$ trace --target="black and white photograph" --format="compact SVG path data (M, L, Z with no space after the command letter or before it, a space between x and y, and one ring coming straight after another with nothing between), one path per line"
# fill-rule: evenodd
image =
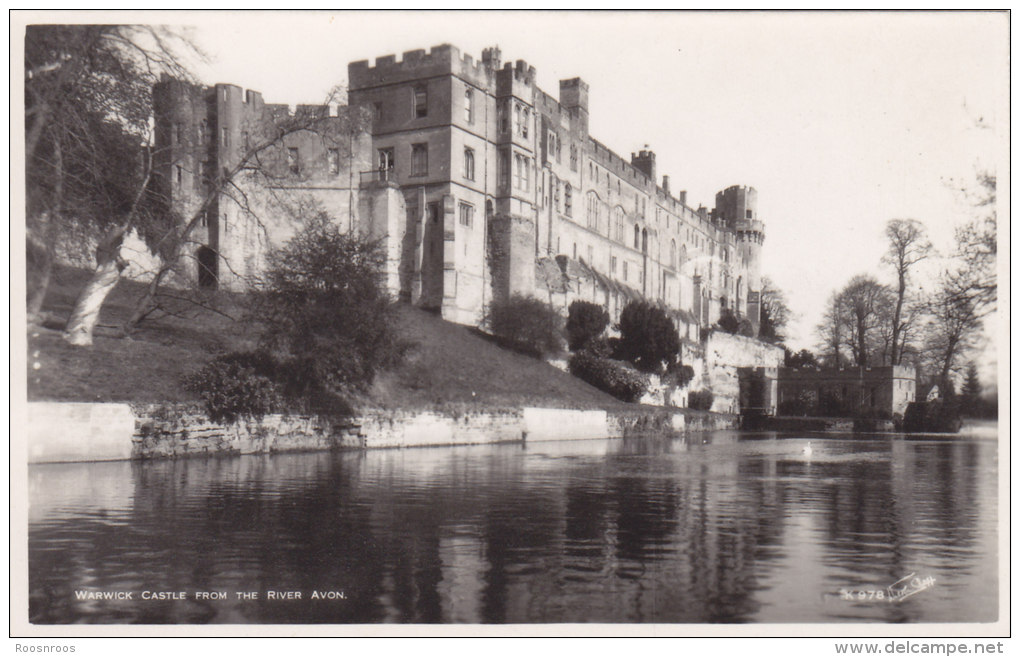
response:
M1009 243L1010 15L1008 11L815 12L511 11L11 11L12 434L11 637L133 636L423 634L630 635L894 637L822 645L821 652L939 652L908 637L960 637L972 652L997 652L984 637L1009 637Z

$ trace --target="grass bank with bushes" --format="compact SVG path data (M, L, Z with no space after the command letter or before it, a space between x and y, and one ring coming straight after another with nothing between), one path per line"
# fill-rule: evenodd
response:
M217 291L202 298L206 308L183 302L169 304L172 315L163 315L146 322L131 338L118 337L116 327L129 315L134 300L142 293L141 284L122 280L105 305L92 348L72 347L61 338L60 329L88 275L84 270L59 268L43 308L53 319L28 335L28 392L30 400L123 402L200 402L198 395L185 387L185 378L222 353L252 349L256 338L240 319L244 311L244 296ZM450 323L426 311L403 305L396 312L397 329L401 337L412 345L402 363L379 374L370 389L354 402L361 408L429 408L483 406L504 407L536 406L587 409L620 409L629 406L572 376L534 358L503 347L471 328Z

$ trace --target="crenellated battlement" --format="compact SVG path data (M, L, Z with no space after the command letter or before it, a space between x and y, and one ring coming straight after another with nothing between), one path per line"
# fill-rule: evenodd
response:
M411 81L429 77L454 74L479 86L491 84L494 73L493 61L498 61L498 54L496 59L477 61L469 54L462 54L458 48L448 43L432 47L427 53L424 49L412 50L404 53L399 61L395 55L387 55L376 58L372 66L367 59L350 63L348 67L349 88L353 90Z

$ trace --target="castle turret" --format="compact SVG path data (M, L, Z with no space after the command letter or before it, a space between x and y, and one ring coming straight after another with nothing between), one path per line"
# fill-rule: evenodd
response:
M732 186L716 194L716 203L715 212L721 224L736 234L738 251L743 267L743 271L737 280L735 306L738 312L746 315L754 325L756 334L760 324L761 252L764 237L764 224L757 216L757 191L751 186Z
M656 157L654 152L650 150L641 150L638 154L631 153L631 164L636 168L644 173L653 183L657 180L656 175Z
M589 85L580 78L577 77L560 81L559 101L562 107L568 110L578 131L584 135L588 135L589 125Z

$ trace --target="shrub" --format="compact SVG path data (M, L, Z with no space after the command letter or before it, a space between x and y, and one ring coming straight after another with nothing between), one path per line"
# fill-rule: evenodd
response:
M709 390L704 389L690 392L688 396L688 407L695 410L700 410L707 411L711 409L714 398L714 394Z
M748 318L744 317L738 318L731 308L722 309L717 325L722 330L728 333L733 334L741 335L745 337L754 337L754 330L753 325Z
M908 405L903 418L903 430L909 432L935 432L958 433L962 424L959 413L958 405L955 400L940 398L929 402L912 402Z
M731 309L726 308L721 311L717 324L720 329L731 334L737 334L740 328L740 322Z
M600 305L585 301L578 300L571 303L568 310L568 316L566 327L570 351L577 351L583 348L591 341L601 336L608 325L610 320L608 312Z
M231 423L240 418L259 419L276 409L280 401L278 389L271 376L275 366L266 355L255 353L232 353L215 359L187 378L184 384L187 388L199 394L203 401L209 418L215 422Z
M647 372L661 372L664 363L668 367L674 364L680 349L679 335L673 323L662 309L646 302L632 301L622 311L619 323L620 336L617 351L618 358L632 362L640 370Z
M550 305L538 299L519 295L515 295L506 301L493 302L489 307L488 320L491 329L494 334L505 341L509 347L536 357L562 350L563 341L560 316Z
M261 347L277 357L276 380L285 390L287 397L316 412L345 412L348 408L344 398L349 393L367 388L379 370L396 362L402 355L405 347L396 335L394 306L383 284L384 255L378 244L344 232L327 214L319 213L285 245L273 254L261 288L253 297L252 314L262 325Z
M637 402L647 389L648 385L647 377L623 363L600 357L587 350L582 350L570 358L569 367L571 374L625 402Z
M682 388L687 386L694 377L694 371L692 367L688 365L675 364L674 366L669 368L663 377L662 382L667 385L676 386Z

